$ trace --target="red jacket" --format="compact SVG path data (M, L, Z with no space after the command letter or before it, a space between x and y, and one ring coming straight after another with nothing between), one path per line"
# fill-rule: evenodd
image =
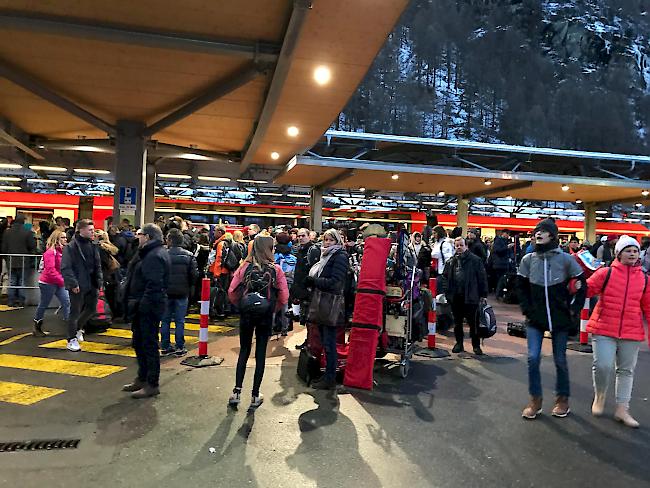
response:
M61 273L61 267L62 249L58 247L47 249L44 253L42 258L43 260L43 270L40 275L39 282L57 286L58 287L64 287L64 280Z
M602 268L596 271L587 281L588 286L587 297L600 295L600 298L586 326L589 333L623 339L641 341L645 339L645 332L643 324L643 317L650 320L650 286L645 286L646 281L641 267L624 265L617 260L613 260L611 267L612 271L604 292L603 287L609 268Z

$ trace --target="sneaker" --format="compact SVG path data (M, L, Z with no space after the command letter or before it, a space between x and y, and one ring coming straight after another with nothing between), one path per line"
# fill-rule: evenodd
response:
M188 351L184 348L178 348L174 351L174 355L178 357L181 357L186 355Z
M76 337L72 339L68 340L67 347L68 350L74 352L79 352L81 349L78 341Z
M568 401L568 397L564 396L557 396L556 400L555 405L552 411L552 415L556 417L563 418L567 416L570 412L569 404Z
M473 351L475 355L480 356L484 355L484 354L480 346L478 346L473 348Z
M464 348L462 344L458 343L456 343L452 350L452 353L457 353L464 352Z
M250 410L257 409L263 403L264 399L262 394L258 394L257 396L252 396L252 399L250 404L249 407Z
M77 331L76 338L78 342L84 342L84 331L81 329Z
M173 355L175 353L175 349L174 348L170 346L170 347L163 349L160 352L160 356L164 357L167 356Z
M236 407L240 404L241 400L241 391L235 389L231 395L228 402L228 405L232 407Z

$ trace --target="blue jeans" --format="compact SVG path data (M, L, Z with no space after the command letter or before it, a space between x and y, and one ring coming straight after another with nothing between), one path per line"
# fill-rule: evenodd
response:
M542 389L540 369L541 355L541 349L543 340L544 332L529 325L527 331L528 359L529 394L536 397L542 397ZM556 395L570 397L570 389L568 365L566 357L566 350L568 335L568 331L554 331L552 334L552 340L553 354L556 370Z
M184 327L185 317L188 306L188 297L184 298L168 298L164 315L161 324L161 347L163 350L171 348L170 337L170 326L172 319L175 323L175 337L176 349L184 349Z
M25 303L25 297L23 289L15 287L23 286L23 278L22 269L11 269L10 280L10 286L8 290L8 302L9 306L12 306L19 302Z
M62 309L64 321L67 321L70 313L70 301L68 291L63 287L57 287L56 285L43 283L39 283L40 295L40 299L38 307L36 311L34 319L39 320L43 319L46 310L54 296L56 296L60 303Z
M337 333L337 327L319 326L319 331L322 345L326 355L326 367L324 377L325 380L331 381L335 381L336 377L337 361L337 351L336 347Z

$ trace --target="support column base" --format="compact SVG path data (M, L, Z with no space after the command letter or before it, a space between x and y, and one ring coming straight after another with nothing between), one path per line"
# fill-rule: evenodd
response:
M198 368L212 366L217 366L221 364L225 359L220 357L202 356L193 356L185 359L180 363L183 365Z

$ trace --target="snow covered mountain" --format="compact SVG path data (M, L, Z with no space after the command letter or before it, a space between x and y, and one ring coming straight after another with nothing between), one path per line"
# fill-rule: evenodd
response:
M365 80L333 126L339 129L582 149L646 154L650 149L650 0L578 0L563 2L532 0L413 0Z

